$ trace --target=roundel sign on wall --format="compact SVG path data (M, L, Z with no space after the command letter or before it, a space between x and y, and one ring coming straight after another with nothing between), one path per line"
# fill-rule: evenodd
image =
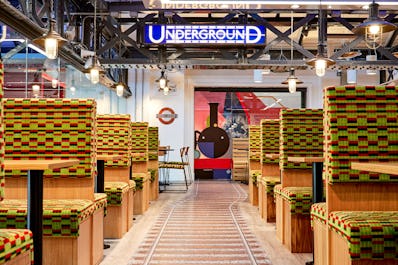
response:
M163 107L156 116L162 124L166 124L166 125L170 124L174 122L175 118L179 117L178 116L173 109L168 107Z

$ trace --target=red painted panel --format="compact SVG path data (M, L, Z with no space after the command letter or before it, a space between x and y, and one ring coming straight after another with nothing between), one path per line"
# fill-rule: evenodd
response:
M232 165L232 159L225 159L222 158L218 159L194 159L194 168L197 169L230 169Z

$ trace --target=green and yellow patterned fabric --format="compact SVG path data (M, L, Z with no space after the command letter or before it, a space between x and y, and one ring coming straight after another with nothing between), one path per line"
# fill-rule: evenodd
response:
M267 195L272 196L274 196L274 189L275 185L280 184L280 177L266 176L264 178L263 176L261 180L262 182L262 186L263 184L266 189L266 191Z
M251 170L250 173L250 175L252 179L253 184L256 185L259 180L261 177L261 172L262 174L261 170Z
M132 136L130 123L131 123L130 115L126 114L108 114L104 115L97 115L97 130L98 142L97 155L119 155L123 158L115 161L106 161L105 164L106 167L129 167L131 164L131 154L132 146L131 139L132 141L131 134Z
M158 160L159 139L159 136L158 127L149 127L148 130L148 140L149 140L148 144L149 160Z
M33 263L33 236L31 231L26 229L0 229L0 264L10 261L17 256L28 251L32 252L31 257ZM0 59L0 201L3 201L4 197L5 175L4 164L5 152L4 129L4 112L3 93L4 71L2 62Z
M92 200L61 200L43 200L43 236L78 237L79 235L79 224L90 217L98 207ZM12 228L21 229L26 227L27 209L26 200L5 200L0 203L0 228Z
M99 209L102 208L104 208L104 216L106 216L107 212L107 194L105 193L94 193L94 212Z
M153 180L154 182L158 173L158 169L148 169L148 170L150 173L150 180L152 184Z
M352 260L365 259L398 259L397 252L398 254L398 212L394 211L378 212L380 211L354 211L350 212L346 211L336 211L329 214L328 220L329 228L342 235L347 240L349 248L349 253Z
M143 189L143 185L144 183L147 179L148 178L146 173L133 173L133 179L135 182L135 190L139 191Z
M259 125L249 125L249 159L252 161L260 161L261 155L261 130Z
M345 182L398 182L398 175L393 175L364 172L350 169L350 163L359 161L364 162L398 160L398 86L339 86L337 87L330 87L325 90L325 174L326 178L330 183Z
M80 164L71 167L44 171L44 177L67 178L94 178L96 173L96 151L97 147L96 134L96 102L91 99L19 99L4 99L5 146L5 159L12 159L26 160L31 159L76 159L80 160ZM27 175L27 171L16 170L6 171L6 177L18 177Z
M320 221L321 223L326 224L327 222L328 217L327 214L327 206L325 202L321 202L323 203L315 203L311 205L311 226L313 226L313 222L315 219Z
M33 253L33 235L31 231L24 229L0 229L0 264L3 264L11 260L21 254L32 251ZM33 263L33 254L32 256L32 265Z
M133 122L131 123L132 133L132 161L135 162L144 162L148 161L148 123L146 122Z
M107 195L107 204L110 205L114 206L118 206L122 205L122 201L123 195L124 194L128 192L130 188L130 184L123 182L105 182L104 190Z
M283 189L281 184L278 184L274 186L274 197L278 196L276 195L282 196L282 189Z
M280 195L289 202L291 214L310 214L310 210L312 202L312 187L285 187L280 190Z
M318 109L282 109L280 113L280 159L279 164L281 170L286 169L312 169L312 163L306 163L288 162L288 157L323 157L323 111Z
M266 157L265 155L267 154L271 154L278 153L279 155L280 147L279 143L280 137L280 131L279 127L281 122L277 119L264 119L262 120L261 121L261 140L262 146L261 144L262 163L279 163L279 159L271 159Z

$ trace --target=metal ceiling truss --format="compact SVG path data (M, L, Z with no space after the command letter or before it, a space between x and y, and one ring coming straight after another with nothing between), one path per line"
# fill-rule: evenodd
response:
M316 51L307 49L302 43L302 35L296 42L291 35L298 30L302 30L301 34L313 28L317 21L317 10L308 11L303 17L294 18L293 27L285 30L278 29L279 25L283 24L286 28L288 20L277 15L273 17L266 17L251 10L245 12L237 10L224 13L224 17L212 16L212 11L207 11L208 15L206 19L202 16L195 16L195 10L146 10L140 5L126 5L121 3L118 10L115 4L108 3L102 0L81 1L77 0L54 0L54 6L48 1L30 0L31 6L26 6L26 1L20 0L21 6L17 18L9 18L17 11L10 12L2 9L0 20L13 27L24 36L30 39L37 38L46 31L44 23L51 14L51 9L56 10L57 26L62 33L66 25L75 27L77 34L69 45L60 49L60 55L65 62L71 64L80 71L84 71L84 60L80 56L80 51L85 48L93 50L93 40L98 43L96 52L102 65L107 68L120 69L124 68L155 69L175 68L180 69L257 69L268 68L276 71L287 70L291 67L298 69L304 69L308 68L304 60L313 58ZM261 47L237 46L206 46L148 45L143 43L142 33L145 24L197 24L205 22L213 24L262 24L277 37ZM363 40L364 36L357 36L350 42L334 52L330 57L338 62L333 69L345 69L349 67L359 69L376 68L382 70L398 69L398 60L392 53L396 47L392 47L398 33L396 31L388 42L389 48L378 47L379 56L378 61L368 62L363 59L350 61L338 60L340 56L359 45ZM352 21L357 22L359 18L347 19L342 17L342 11L328 11L328 20L342 25L351 31L353 27ZM292 44L295 51L293 60L286 60L282 58L275 59L278 51L276 46L282 42ZM93 1L100 7L98 34L94 39L83 35L92 28L93 19L85 19L93 16ZM392 13L384 18L389 22L397 23L397 14ZM109 71L108 76L118 82L118 71ZM130 17L121 17L119 11L123 11L130 12ZM270 52L272 60L264 60L262 55ZM8 1L0 0L0 7L6 3L10 5ZM39 10L37 14L31 10ZM20 21L22 16L27 19Z

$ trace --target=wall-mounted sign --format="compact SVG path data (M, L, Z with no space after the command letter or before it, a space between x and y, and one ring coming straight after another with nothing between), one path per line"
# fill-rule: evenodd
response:
M164 107L166 108L162 108L156 116L156 118L158 118L160 122L167 125L167 124L171 124L178 116L174 111L172 108Z
M265 45L265 26L261 25L161 25L155 24L157 25L145 25L144 37L145 43L150 44L236 44Z

